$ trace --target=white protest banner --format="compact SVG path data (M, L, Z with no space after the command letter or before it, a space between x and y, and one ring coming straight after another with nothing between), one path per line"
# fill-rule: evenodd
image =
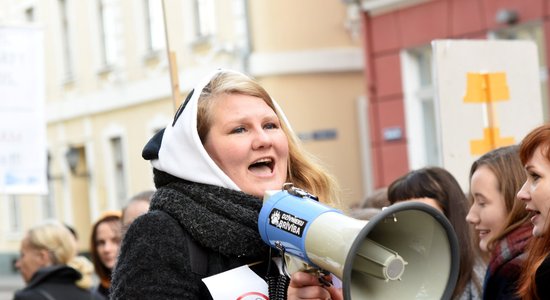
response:
M47 193L47 176L46 129L44 113L44 57L43 34L42 29L29 27L0 27L0 194L42 194Z
M209 277L203 278L202 280L208 288L211 295L214 300L268 300L268 286L266 282L250 269L248 265L244 265Z
M439 120L440 140L444 167L454 175L464 190L468 189L469 169L474 160L490 150L503 146L519 143L528 132L543 122L541 92L541 85L536 44L530 41L522 40L439 40L433 42L434 80L436 91L436 114Z

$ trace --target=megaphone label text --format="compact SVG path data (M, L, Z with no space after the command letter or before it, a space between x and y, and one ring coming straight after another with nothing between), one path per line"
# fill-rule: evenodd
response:
M269 224L275 227L299 237L302 237L303 232L307 222L306 220L302 219L285 212L278 209L273 209L269 216Z

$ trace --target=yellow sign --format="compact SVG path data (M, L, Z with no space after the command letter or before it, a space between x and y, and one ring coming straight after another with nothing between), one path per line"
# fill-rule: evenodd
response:
M467 85L466 94L464 98L464 102L469 103L481 103L486 105L486 110L488 123L486 128L484 128L483 137L481 140L476 140L470 141L470 148L471 154L480 155L499 147L514 144L514 137L500 137L500 130L498 126L498 118L494 103L509 100L509 91L506 79L506 73L501 72L495 73L467 73Z

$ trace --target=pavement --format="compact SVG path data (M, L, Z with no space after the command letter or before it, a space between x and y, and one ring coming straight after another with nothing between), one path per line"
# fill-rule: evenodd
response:
M15 274L17 275L0 275L0 300L12 300L15 291L22 288L24 286L24 282L19 274Z

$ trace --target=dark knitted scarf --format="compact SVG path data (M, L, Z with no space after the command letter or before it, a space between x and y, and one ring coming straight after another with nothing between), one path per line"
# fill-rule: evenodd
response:
M151 204L150 210L161 210L167 213L172 217L203 247L211 249L229 257L252 258L266 258L269 252L269 247L262 241L258 231L258 217L262 204L261 199L252 196L245 193L217 186L195 183L180 179L158 170L154 170L157 191L154 195Z
M517 271L516 267L520 267L525 259L525 249L529 240L532 235L532 224L527 223L519 227L510 233L503 239L497 243L487 269L487 277L493 274L502 266L509 263L511 264L507 269L503 269L502 272L507 272L508 269L511 271Z

